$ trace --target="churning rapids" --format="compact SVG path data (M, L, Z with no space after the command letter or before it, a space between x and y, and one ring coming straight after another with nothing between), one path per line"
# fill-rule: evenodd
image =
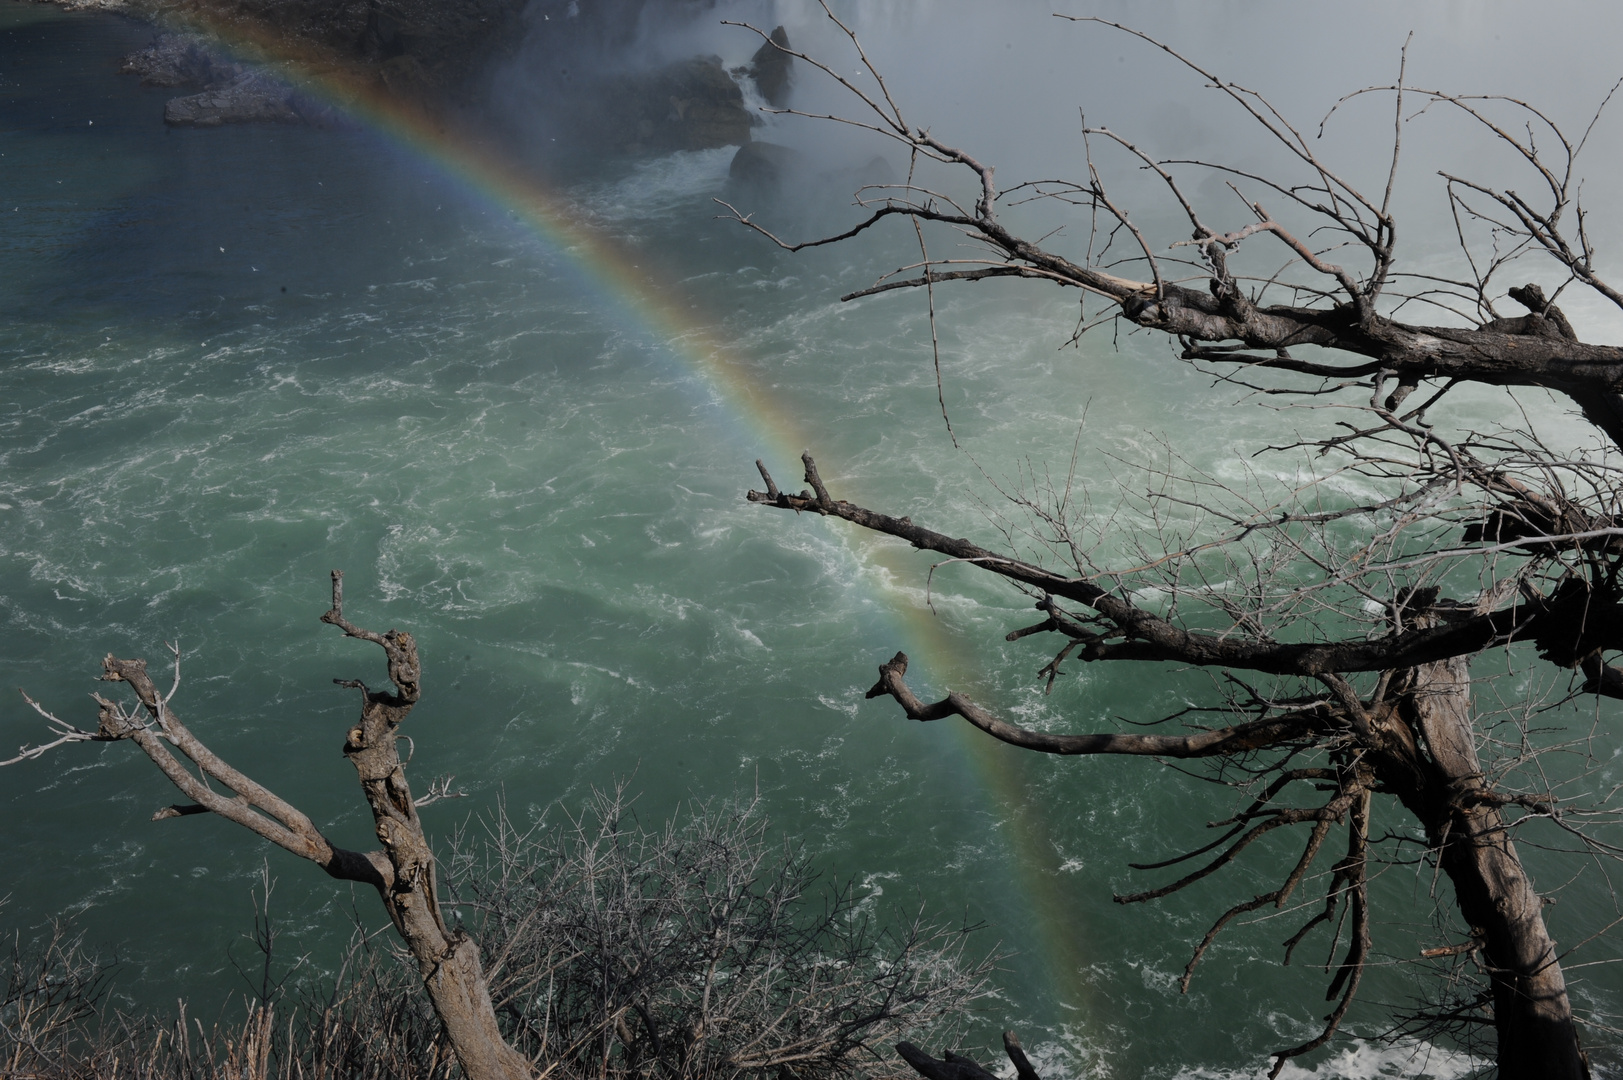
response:
M810 445L836 494L995 541L996 479L1028 463L1065 470L1083 417L1083 473L1108 491L1113 461L1175 450L1218 472L1280 420L1170 359L1168 344L1141 334L1060 350L1076 322L1075 300L1026 283L939 291L945 400L970 456L953 450L941 421L923 297L899 293L841 305L838 296L909 260L910 231L793 257L715 216L732 149L686 152L586 173L555 194L664 283L657 303L430 155L362 125L330 130L281 127L165 130L160 92L115 74L117 58L150 36L125 20L3 0L0 21L0 678L80 723L104 653L163 659L166 639L185 652L176 710L219 750L356 846L369 828L337 743L355 703L331 678L370 675L376 659L322 628L330 567L344 568L352 619L414 631L424 655L425 697L411 720L416 778L450 773L470 797L425 811L440 832L500 800L526 818L628 777L645 821L661 820L689 801L761 792L777 830L809 842L830 875L851 878L892 921L918 908L986 924L981 945L1010 950L975 1037L1017 1027L1056 1076L1243 1077L1318 1028L1321 969L1278 966L1276 923L1231 930L1182 997L1176 979L1211 913L1254 888L1238 878L1130 909L1108 899L1145 883L1125 865L1199 844L1222 795L1146 762L1044 760L948 725L912 725L888 702L864 703L877 664L902 647L914 655L920 690L968 689L1034 726L1100 727L1175 711L1208 677L1076 666L1047 698L1032 673L1047 657L1002 635L1028 616L1021 596L948 566L926 587L927 557L743 503L759 456L787 483ZM76 747L1 772L4 926L27 928L65 912L123 958L117 992L147 1002L221 1002L240 985L227 954L250 920L262 845L223 821L149 822L173 796L130 746ZM878 4L853 15L914 112L1019 177L1079 167L1075 106L1123 128L1150 121L1161 144L1221 140L1170 88L1133 99L1152 57L1022 7L997 19L969 5L912 15ZM1386 77L1407 26L1394 6L1333 57L1279 56L1247 35L1312 33L1301 5L1272 9L1166 5L1187 16L1180 40L1214 42L1213 65L1266 63L1256 80L1312 97L1312 118L1344 91ZM1517 92L1530 82L1593 105L1614 72L1580 81L1550 47L1502 86L1495 31L1469 28L1477 60L1457 56L1441 6L1426 17L1411 54L1470 88ZM318 967L348 935L350 896L273 850L277 915ZM1406 1044L1344 1051L1286 1076L1466 1075L1471 1060ZM1606 923L1612 900L1599 874L1554 909L1557 938ZM1604 1019L1623 1011L1621 969L1605 962L1574 973L1576 1005ZM733 12L833 49L807 5L761 3ZM1372 975L1357 1029L1380 1030L1378 1003L1412 998L1417 975L1398 965ZM862 160L844 139L784 129L833 173ZM759 42L708 22L693 37L736 64ZM15 696L0 712L7 747L38 740L38 720ZM840 220L829 203L775 208L791 232ZM1428 881L1405 868L1388 885L1417 920ZM1560 46L1587 50L1616 36L1596 29Z

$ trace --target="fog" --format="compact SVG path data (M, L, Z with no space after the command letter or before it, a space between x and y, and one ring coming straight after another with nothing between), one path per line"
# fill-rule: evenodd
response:
M1448 2L1428 4L1224 3L1188 2L1057 4L1060 13L1118 21L1160 40L1195 64L1266 98L1304 135L1329 167L1375 201L1385 184L1392 148L1393 98L1387 91L1357 97L1336 110L1320 136L1319 123L1349 91L1395 82L1407 41L1406 85L1451 93L1505 95L1537 107L1576 141L1623 70L1614 51L1623 13L1606 4L1560 3L1531 8L1513 3ZM907 122L996 166L1000 188L1035 179L1079 179L1087 175L1082 123L1109 128L1158 157L1194 158L1298 183L1310 176L1256 121L1194 71L1153 45L1109 26L1060 20L1052 4L937 0L927 3L835 3L832 10L856 34ZM744 65L761 43L758 35L726 22L787 28L793 47L821 60L877 100L879 88L842 32L813 0L745 0L589 8L573 19L564 5L539 0L531 7L529 39L495 80L496 104L540 145L548 140L549 111L571 108L559 76L652 66L695 54L718 56L729 69ZM1503 142L1457 110L1411 96L1393 206L1399 222L1400 260L1431 273L1462 274L1440 170L1531 194L1543 183ZM812 220L749 206L801 236L856 219L846 175L879 154L899 177L907 168L905 148L872 132L799 116L764 114L754 139L789 145L809 156L823 201L841 211ZM1188 234L1175 204L1123 152L1094 140L1094 158L1114 199L1150 232L1158 250ZM1607 206L1617 198L1623 114L1603 115L1577 166L1586 206ZM790 109L869 122L877 119L858 98L828 76L797 61ZM1178 176L1211 226L1233 230L1251 222L1251 213L1217 174L1185 167ZM1088 232L1076 215L1052 206L1003 211L1030 236L1070 223L1054 246L1079 257ZM1623 326L1609 308L1568 293L1567 302L1582 334L1615 339ZM1610 219L1591 222L1603 271L1623 244L1623 234ZM961 169L920 174L936 190L972 197L971 177ZM1509 130L1523 132L1527 114L1502 101L1485 106ZM589 25L594 11L613 32L562 34L559 23ZM1247 252L1258 272L1281 261L1252 243ZM1559 148L1548 130L1537 130L1537 145L1560 166ZM1561 284L1549 266L1528 267L1527 277ZM1290 221L1283 198L1269 194L1269 212ZM1416 321L1450 321L1443 311L1411 312ZM1246 200L1266 194L1241 184Z

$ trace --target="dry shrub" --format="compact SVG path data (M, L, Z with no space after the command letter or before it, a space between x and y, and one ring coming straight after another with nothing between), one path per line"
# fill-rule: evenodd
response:
M985 994L993 958L966 958L967 927L940 927L917 916L901 930L880 927L866 898L848 884L821 884L803 849L772 843L756 802L710 804L650 831L637 824L622 789L596 795L579 816L521 828L502 810L455 833L440 864L446 921L465 926L483 942L492 998L509 1038L546 1078L712 1080L761 1076L798 1080L893 1075L898 1067L888 1045L903 1037L950 1043L971 1003ZM268 912L269 879L252 940L265 961L240 1023L136 1016L114 1010L107 1000L108 967L59 926L30 944L14 939L0 1024L0 1074L8 1078L127 1080L448 1080L461 1075L409 959L377 933L358 932L336 975L294 986L272 978L276 933Z

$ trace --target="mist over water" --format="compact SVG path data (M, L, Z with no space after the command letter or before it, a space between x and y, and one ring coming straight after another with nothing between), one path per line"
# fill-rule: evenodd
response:
M1128 466L1176 453L1229 478L1282 426L1318 422L1242 406L1149 335L1094 335L1068 350L1077 300L1026 282L938 290L943 398L965 453L954 452L941 420L923 297L837 298L916 258L910 230L892 229L793 257L717 216L731 148L572 167L563 193L583 218L659 269L688 324L677 340L560 247L442 167L365 128L165 130L160 92L114 73L149 31L117 19L0 0L0 679L86 727L101 656L185 654L176 710L209 745L306 810L338 844L365 846L371 828L337 745L358 703L333 677L381 679L376 655L321 625L331 567L346 570L346 613L361 626L410 629L424 656L425 697L410 719L416 784L450 773L470 797L424 811L436 834L496 804L535 818L627 777L648 823L698 800L760 793L778 831L805 839L831 877L853 877L894 921L925 905L945 918L987 923L982 946L1011 952L971 1044L1015 1027L1052 1076L1260 1076L1268 1051L1310 1037L1323 1012L1322 934L1291 969L1277 966L1293 918L1231 928L1181 997L1176 980L1209 920L1295 853L1269 846L1244 869L1148 907L1112 905L1110 895L1160 883L1126 867L1202 844L1230 797L1147 762L1045 760L863 700L877 663L906 648L920 694L964 689L1030 726L1085 730L1164 715L1212 692L1207 674L1074 666L1047 697L1033 673L1049 656L1003 635L1031 620L1024 598L955 566L927 578L929 558L742 502L757 458L798 488L798 438L810 444L835 494L991 543L1003 485L1031 466L1063 475L1081 429L1079 477L1103 504ZM268 858L292 950L321 967L374 904L219 820L148 821L174 794L131 746L76 746L0 772L6 927L28 927L65 912L125 958L118 992L152 1005L183 995L214 1008L242 987L229 953L252 919L249 887ZM1000 183L1079 173L1078 110L1156 150L1269 166L1273 150L1165 55L1107 28L1059 22L1041 4L841 5L909 119L997 164ZM1536 25L1514 4L1336 5L1169 3L1074 7L1141 27L1275 100L1309 128L1347 91L1392 79L1407 32L1412 84L1528 96L1580 129L1616 78L1617 17L1598 5L1558 6ZM813 4L702 5L652 16L590 59L631 69L702 52L742 65L760 41L722 18L773 26L856 81L857 61ZM1443 159L1501 175L1486 145L1429 115L1416 124L1398 201L1403 242L1442 265L1451 258L1436 167ZM767 117L755 138L797 147L824 177L905 158L878 139L795 117ZM524 67L559 55L533 42L495 76L497 123L545 166L545 81ZM1390 98L1371 96L1335 119L1324 137L1350 172L1378 189L1389 163ZM1393 866L1381 880L1377 948L1406 960L1429 929L1428 871ZM1472 1062L1442 1049L1344 1049L1286 1076L1466 1075ZM1616 253L1620 123L1612 117L1585 152L1596 242ZM816 196L739 205L796 238L852 221L847 192L819 179ZM1623 1006L1617 943L1603 937L1571 976L1577 1005L1609 1025ZM1548 913L1564 947L1615 918L1604 876L1591 869ZM1368 1034L1427 985L1426 973L1393 963L1369 975L1352 1027ZM699 338L722 342L773 412L751 416L689 356ZM1575 296L1563 304L1585 339L1623 341L1623 319ZM1008 211L1032 235L1068 223L1054 246L1085 245L1085 223L1036 207ZM800 67L793 107L850 114L853 102ZM1172 210L1118 160L1111 180L1151 225ZM0 710L8 745L38 740L39 720L17 700ZM1530 852L1536 881L1564 882L1577 868L1560 854ZM1456 413L1460 425L1492 420L1506 403L1484 392ZM1558 404L1526 402L1555 438L1576 436ZM1602 704L1596 754L1613 753L1611 706Z

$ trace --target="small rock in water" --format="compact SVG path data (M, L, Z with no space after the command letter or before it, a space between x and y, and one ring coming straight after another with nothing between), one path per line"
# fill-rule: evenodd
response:
M790 147L766 142L749 142L739 148L729 167L728 187L731 192L757 194L776 193L789 183L808 178L811 172L810 161L800 152Z
M211 127L231 123L312 123L326 125L336 122L334 111L307 101L286 83L265 72L226 59L201 35L162 33L146 48L126 56L121 72L140 76L143 85L193 89L199 92L169 100L165 105L164 121L171 126Z
M206 39L200 35L165 33L158 35L150 46L126 56L121 67L121 73L138 75L143 85L165 87L205 89L229 84L245 72L241 66L220 57L210 48Z
M165 106L164 122L172 126L190 126L209 127L229 123L261 122L300 123L304 118L294 106L290 87L264 74L249 72L228 86L170 100Z

